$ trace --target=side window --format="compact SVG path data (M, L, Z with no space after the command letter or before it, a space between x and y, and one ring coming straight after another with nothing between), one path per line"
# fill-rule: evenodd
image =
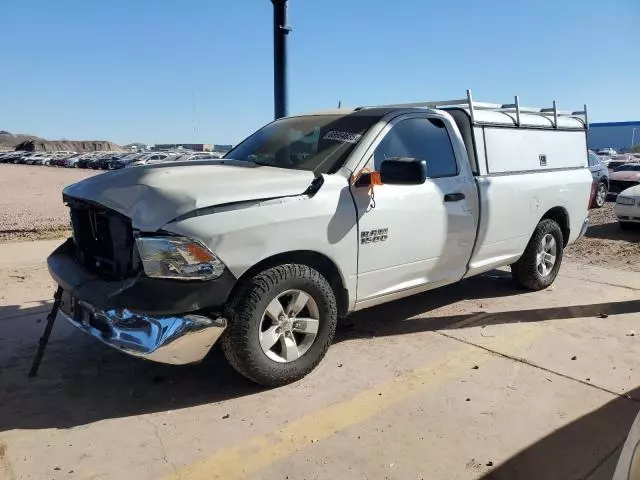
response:
M393 126L374 151L374 169L379 171L382 161L388 158L399 157L409 157L425 160L427 164L427 175L431 178L437 178L457 175L458 168L450 138L443 121L432 118L414 118L401 121Z

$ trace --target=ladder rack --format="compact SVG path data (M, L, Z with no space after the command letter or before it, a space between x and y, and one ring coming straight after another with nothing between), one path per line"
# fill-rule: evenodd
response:
M521 121L520 117L521 113L529 113L553 118L553 127L558 129L558 117L564 117L577 118L584 122L585 128L588 128L588 119L587 106L585 103L583 111L562 111L557 108L556 101L553 101L553 106L549 108L534 108L521 106L517 94L514 98L514 102L507 104L500 104L480 102L474 102L470 88L466 92L466 98L453 100L434 101L383 105L358 107L356 110L360 110L368 108L427 108L450 107L461 107L468 108L472 125L476 123L474 112L477 110L483 110L507 113L515 113L516 125L521 127Z

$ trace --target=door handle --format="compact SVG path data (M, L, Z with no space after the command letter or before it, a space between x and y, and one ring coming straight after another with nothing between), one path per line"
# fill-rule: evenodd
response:
M444 198L444 202L454 202L461 201L465 199L465 197L464 193L457 192L459 193L455 193L445 194Z

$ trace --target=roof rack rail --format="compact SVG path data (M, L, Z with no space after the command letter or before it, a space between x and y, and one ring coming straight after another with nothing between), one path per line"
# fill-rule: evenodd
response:
M564 111L558 110L556 101L553 101L553 106L549 108L540 108L522 107L519 101L519 97L516 95L513 103L502 104L479 102L474 101L471 90L467 89L466 94L466 98L451 100L433 101L409 103L357 107L356 110L360 110L368 108L424 108L453 107L457 106L468 108L472 125L476 123L474 112L477 110L484 110L500 112L515 112L516 122L516 126L521 126L520 117L521 113L528 113L546 116L553 117L553 127L558 129L558 117L565 117L578 118L584 121L585 128L588 128L588 118L587 105L585 104L583 110L579 111Z

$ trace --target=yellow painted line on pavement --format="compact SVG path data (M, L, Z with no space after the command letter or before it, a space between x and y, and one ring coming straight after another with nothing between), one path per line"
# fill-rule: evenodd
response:
M242 443L219 451L210 457L185 468L167 477L167 480L188 480L235 479L244 477L291 455L315 443L352 426L361 423L390 408L449 379L468 372L471 367L488 361L497 357L470 345L466 345L446 356L443 360L426 365L378 386L361 392L349 399L314 411L289 424L273 434L256 436ZM483 345L487 348L498 351L505 346L513 353L513 348L529 344L542 334L543 329L534 325L521 325L518 329Z

